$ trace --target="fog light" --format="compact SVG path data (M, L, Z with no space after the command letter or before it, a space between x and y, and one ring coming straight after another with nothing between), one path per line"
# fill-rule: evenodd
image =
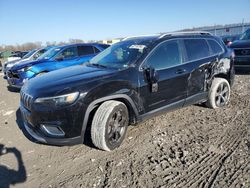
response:
M41 124L41 129L46 135L56 137L61 137L65 136L65 135L64 131L58 126L56 125L52 126L54 125L47 125Z

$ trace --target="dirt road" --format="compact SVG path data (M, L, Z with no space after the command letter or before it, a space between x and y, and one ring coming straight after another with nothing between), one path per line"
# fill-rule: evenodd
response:
M6 82L0 75L0 149L2 144L5 148L0 156L0 187L14 186L19 187L250 187L250 75L238 75L233 89L229 106L223 109L214 110L195 105L156 117L136 126L130 126L128 132L126 140L120 148L112 152L106 152L95 149L90 143L68 147L49 146L35 143L26 138L22 131L22 125L18 109L19 101L19 93L7 91Z

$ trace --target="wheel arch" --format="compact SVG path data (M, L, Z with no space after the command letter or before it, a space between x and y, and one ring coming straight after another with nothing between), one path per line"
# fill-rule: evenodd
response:
M231 86L231 82L230 75L229 74L221 73L214 75L214 78L222 78L226 79L229 83Z
M118 95L114 95L101 98L95 100L89 104L85 113L82 128L82 136L84 139L86 132L86 128L90 126L94 115L99 106L103 103L110 100L114 100L119 101L125 104L128 109L129 115L129 123L132 124L136 123L139 115L138 111L135 104L131 98L128 95L124 94L116 94Z

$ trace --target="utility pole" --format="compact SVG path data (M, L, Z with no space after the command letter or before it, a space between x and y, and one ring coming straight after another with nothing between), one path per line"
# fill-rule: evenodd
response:
M245 29L244 28L244 17L242 20L242 32L243 34Z
M214 24L214 34L216 37L216 24Z

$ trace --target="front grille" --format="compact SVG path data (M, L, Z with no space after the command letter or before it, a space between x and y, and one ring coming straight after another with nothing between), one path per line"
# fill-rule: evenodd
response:
M235 55L238 56L249 56L250 54L250 49L235 49L234 52L235 50Z
M21 90L20 95L21 101L25 108L28 108L26 109L31 110L31 108L33 101L33 97L27 94L22 91Z
M7 75L9 78L15 78L19 79L19 75L13 72L9 71L8 70Z

